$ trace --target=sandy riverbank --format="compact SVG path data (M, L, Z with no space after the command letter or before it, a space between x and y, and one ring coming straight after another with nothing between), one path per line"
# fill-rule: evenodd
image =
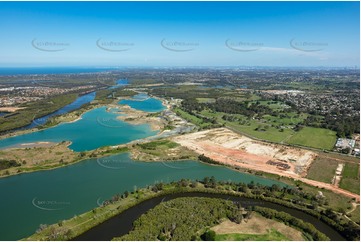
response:
M17 144L13 146L8 147L5 149L10 149L27 148L32 148L47 147L51 147L56 145L58 143L52 142L34 142L30 143L25 143Z

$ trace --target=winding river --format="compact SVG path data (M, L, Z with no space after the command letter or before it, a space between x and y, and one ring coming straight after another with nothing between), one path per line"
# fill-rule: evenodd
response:
M46 123L48 119L54 116L61 115L62 115L80 108L83 105L89 103L94 100L96 96L96 92L91 92L80 96L73 102L59 109L54 112L39 118L33 120L31 124L18 128L11 130L12 131L24 130L34 128L40 125L42 125ZM112 89L122 87L128 85L128 80L124 79L119 79L121 80L117 80L114 86L109 87L109 89ZM0 112L0 116L3 116L7 114L9 114L5 112Z
M344 241L345 239L336 231L332 227L312 216L301 211L265 201L247 198L242 198L235 196L219 194L214 194L195 192L190 193L182 193L169 195L165 195L147 200L132 207L89 230L75 238L74 240L83 241L110 241L115 237L119 237L126 234L132 230L132 225L134 221L149 210L160 204L164 201L168 201L180 197L199 197L220 198L239 202L243 207L252 206L260 206L269 208L288 213L297 218L301 219L314 225L316 229L317 229L329 237L333 241Z
M61 108L54 112L39 118L33 120L31 124L18 128L11 130L12 131L16 131L29 129L37 127L37 126L45 124L49 118L54 117L52 116L62 115L72 111L80 108L81 106L94 100L96 95L96 92L92 92L78 97L75 101Z

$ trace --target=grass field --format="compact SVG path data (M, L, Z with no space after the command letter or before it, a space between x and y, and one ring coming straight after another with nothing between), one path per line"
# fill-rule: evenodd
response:
M360 206L358 205L354 211L350 213L351 217L352 220L357 223L360 224Z
M276 142L281 142L291 136L293 133L292 129L285 128L282 133L279 129L271 126L272 124L279 125L274 123L269 123L269 124L256 120L252 119L248 119L244 116L239 114L232 115L238 118L245 123L241 125L239 121L232 122L223 120L222 117L226 113L218 112L213 113L206 110L202 110L201 114L207 117L216 117L219 123L224 123L231 128L246 134L257 138L271 141ZM267 131L260 131L254 130L260 126L267 126Z
M343 178L359 179L359 165L357 164L346 163L342 174Z
M299 131L292 136L287 142L287 143L299 145L312 147L315 148L328 150L332 150L336 141L336 132L326 129L309 127L305 127Z
M167 140L157 140L159 141L154 141L137 145L133 145L130 150L133 159L145 161L169 161L173 160L192 159L197 159L197 154L190 150L174 142Z
M261 120L251 119L239 114L234 114L232 115L243 121L238 121L232 122L223 120L222 117L226 113L218 112L211 112L207 110L203 110L201 114L207 117L216 117L219 123L225 123L228 127L245 134L256 138L274 142L297 144L305 146L315 147L315 144L302 136L310 137L308 132L312 133L316 130L317 139L321 139L321 144L324 144L324 140L329 138L322 132L327 131L332 133L331 143L327 148L332 149L336 138L335 133L331 130L311 128L307 127L298 132L293 131L292 127L298 123L302 122L307 116L307 114L302 114L298 115L294 112L287 113L285 117L282 118L269 115L264 115ZM261 127L266 130L255 130ZM296 141L288 142L293 139ZM302 130L306 129L306 133ZM295 139L294 136L298 136Z
M229 234L217 234L215 240L218 241L286 241L290 239L286 237L286 236L274 229L270 229L267 234L239 234L235 233Z
M164 146L164 148L169 149L174 148L179 146L180 145L176 143L171 141L165 140L157 140L159 141L154 141L142 144L139 144L139 145L142 149L155 150L155 149L161 147L159 146Z
M197 101L200 103L214 103L215 102L215 98L197 98Z
M220 239L227 240L286 240L298 241L304 239L301 231L287 225L282 222L266 218L261 215L255 212L250 219L242 222L238 224L227 219L223 221L219 224L211 228Z
M232 114L232 115L221 112L212 112L208 110L203 110L200 114L206 117L212 118L216 117L218 124L224 124L229 127L246 135L272 142L285 143L304 146L326 150L332 150L336 141L336 132L326 129L310 127L305 127L296 133L293 128L296 124L301 123L307 118L307 114L298 114L294 112L285 113L276 117L269 115L264 115L261 120L248 118L246 116L238 114ZM185 119L203 128L208 126L208 124L203 122L203 120L193 115L191 115L177 108L175 111ZM233 117L235 121L228 121L221 118L225 115ZM277 109L285 105L281 103L275 103L268 106L274 105L273 108ZM266 103L266 101L261 101Z
M289 129L284 129L283 133L276 128L274 127L268 127L266 131L260 131L254 130L260 126L261 125L254 121L251 121L250 125L242 125L238 123L234 122L226 122L226 125L234 129L249 135L257 138L274 142L281 142L286 139L290 136L292 135L293 131Z
M207 123L203 122L203 120L182 110L178 108L175 108L174 110L177 114L178 115L189 122L190 122L202 128L204 127L208 127L206 126L211 125L211 123Z
M298 115L297 113L293 112L289 112L288 114L287 112L287 117L282 118L269 115L264 115L263 117L265 120L266 121L271 124L273 123L279 125L286 126L291 125L295 125L303 122L303 120L307 118L307 114L302 114Z
M321 190L323 194L328 202L328 206L334 210L337 211L340 209L347 211L351 205L350 201L352 200L352 199L342 195L333 192L325 189L319 188L318 188L304 183L300 186L303 191L307 193L316 194Z
M74 152L68 148L69 142L62 142L62 143L41 147L12 149L1 150L0 153L1 160L13 160L22 165L21 166L8 168L6 171L1 172L0 177L3 176L17 174L24 171L32 171L61 166L75 162L78 158L78 153Z
M335 174L335 172L339 162L335 160L325 158L321 157L317 157L312 163L309 169L306 177L310 179L327 183L331 183L333 178Z
M340 183L340 187L344 189L355 193L360 194L360 187L359 164L351 163L346 163L344 169L342 173L342 177Z

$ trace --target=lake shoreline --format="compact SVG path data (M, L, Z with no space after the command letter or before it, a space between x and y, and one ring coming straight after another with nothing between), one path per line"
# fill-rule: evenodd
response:
M244 193L237 193L217 190L209 188L205 188L200 184L195 188L186 187L184 188L168 187L161 191L156 193L148 191L144 187L140 190L143 196L137 199L133 193L128 197L91 210L93 211L88 211L76 217L63 221L62 230L64 227L72 229L72 235L66 240L88 240L89 236L94 240L105 240L102 238L98 237L94 239L94 235L96 234L101 236L99 229L112 223L112 221L116 221L118 216L120 216L130 209L134 210L139 210L137 207L144 203L150 203L152 207L159 203L149 202L155 199L159 202L161 202L166 198L171 199L180 196L180 197L199 196L222 196L225 198L232 196L236 199L244 199L247 205L249 200L254 200L257 205L269 207L265 203L275 204L273 206L283 206L283 204L275 202L271 202L266 198L256 198ZM46 239L46 235L48 228L41 232L22 239L23 240L37 240ZM333 239L341 240L344 239L337 231L325 223L323 222L320 224L324 224L330 228ZM285 206L286 210L292 210L299 211L307 216L311 216L314 220L318 220L317 218L303 211L299 208ZM131 229L132 220L127 226L127 229ZM55 230L58 228L58 224L52 224ZM88 218L85 222L81 217ZM143 209L141 209L140 214L144 213ZM69 223L72 227L67 227ZM79 225L83 225L80 228Z
M83 107L61 115L56 118L62 117L66 118L73 115L77 112L82 112L72 119L67 121L57 123L53 125L48 125L44 128L37 128L37 127L29 129L22 130L18 130L10 133L0 134L0 140L25 134L32 133L45 130L51 128L57 127L59 125L69 123L73 123L78 121L82 119L84 114L95 109L100 107L104 107L108 108L115 107L121 108L125 106L129 107L126 112L126 114L130 114L133 112L142 112L144 115L153 113L155 112L147 112L135 109L130 107L129 105L119 104L119 100L131 100L127 98L118 99L112 103L106 104L89 104L92 106ZM158 100L163 103L161 104L166 107L163 111L170 109L169 105L164 100L157 97L152 97L153 98ZM135 125L147 123L139 120L135 120L134 123ZM155 124L151 127L155 130L159 125ZM132 124L132 121L128 121L128 123ZM40 125L40 127L44 127L46 125ZM119 117L120 120L124 121L123 119ZM153 123L157 123L155 120ZM2 149L4 148L0 148L0 150ZM142 93L144 92L139 92Z
M10 133L0 135L0 140L2 140L8 138L36 132L45 130L56 127L62 124L71 123L73 123L82 119L82 116L86 113L95 109L101 106L103 106L98 104L93 106L90 109L87 107L71 111L71 112L58 116L67 118L65 117L71 116L76 112L81 112L81 114L75 116L73 120L66 121L54 124L55 125L48 125L44 128L39 128L37 127L29 129L15 131ZM39 125L41 127L46 125ZM0 151L2 149L4 149L0 147Z
M60 116L67 117L74 117L73 119L65 122L61 122L43 129L35 128L27 130L20 130L2 137L0 135L0 140L21 135L39 132L52 128L55 128L60 125L70 123L74 123L84 118L82 117L89 112L97 109L98 108L105 108L108 113L110 108L115 108L119 109L119 114L125 114L125 116L117 116L117 119L121 120L132 125L136 125L149 124L152 131L160 131L156 134L149 137L156 137L163 132L164 124L160 124L162 120L154 120L153 117L143 117L148 115L150 113L134 109L126 105L118 104L119 100L117 100L109 104L99 104L93 105L67 113ZM60 164L53 162L44 166L38 167L14 167L2 170L0 174L0 179L12 176L40 171L52 170L77 163L84 160L91 158L90 153L99 152L104 148L101 147L86 151L87 155L83 158L72 161L65 164ZM1 148L0 150L17 150L37 148L44 148L48 147L50 151L52 146L58 145L63 142L36 141L32 142L19 143ZM146 142L148 137L139 139L133 140L124 144L109 145L104 147L107 147L111 150L115 147L121 147L128 146L135 142ZM75 154L81 153L69 148L73 142L69 140L67 141L67 147ZM135 114L139 116L132 120L126 120L128 115ZM108 156L110 154L98 155L97 158ZM81 111L79 115L74 116L74 113ZM14 172L15 168L17 168L19 172ZM119 117L125 117L124 121ZM150 119L151 124L148 123ZM124 107L127 109L124 111Z

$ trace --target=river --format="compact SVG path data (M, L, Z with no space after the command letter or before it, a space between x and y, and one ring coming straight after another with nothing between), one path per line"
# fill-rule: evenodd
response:
M241 198L236 196L216 194L212 194L196 192L190 193L182 193L169 195L165 195L147 200L135 206L130 208L116 216L106 221L78 236L73 240L88 241L110 241L115 237L119 237L126 234L132 230L132 225L134 221L149 210L164 201L168 201L180 197L201 197L220 198L235 201L240 203L242 207L257 206L265 207L288 213L297 218L301 219L314 225L316 229L328 236L333 241L341 241L346 240L340 234L327 224L312 216L301 211L276 204L260 200L247 198Z
M31 124L18 128L11 130L12 131L16 131L34 128L40 125L42 125L46 123L48 119L54 116L66 114L67 113L75 110L78 109L85 104L89 103L94 100L96 96L96 92L91 92L84 95L79 96L75 101L70 104L65 106L54 112L39 118L33 120ZM122 87L128 85L128 80L122 79L118 80L117 80L114 86L110 86L109 89L112 89ZM0 116L3 116L10 113L3 112L5 113L0 112ZM66 68L65 71L67 70Z
M37 126L45 124L49 118L54 117L52 116L62 115L72 111L78 109L83 105L89 103L95 99L96 93L97 92L92 92L78 97L75 101L70 104L65 106L54 112L39 118L33 120L31 124L25 126L14 130L14 131L21 130L29 129L37 127Z

